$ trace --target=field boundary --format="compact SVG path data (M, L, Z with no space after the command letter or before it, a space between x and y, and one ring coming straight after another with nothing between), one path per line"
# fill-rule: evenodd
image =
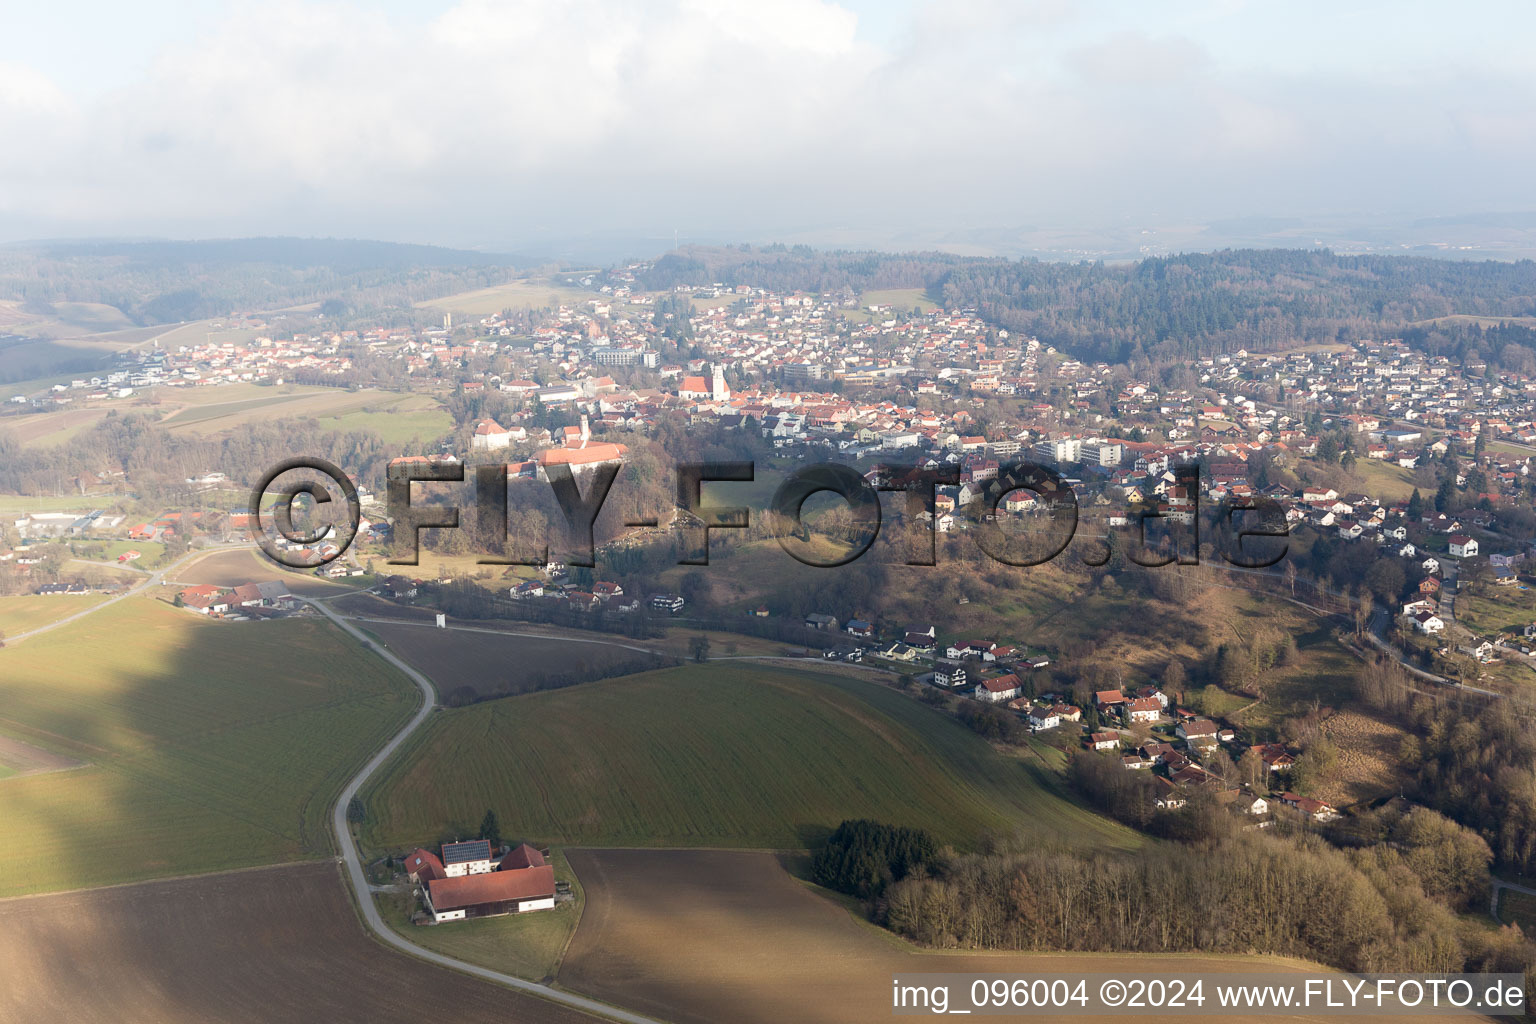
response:
M330 862L340 863L340 858L335 856L318 857L202 872L196 872L123 882L1 897L0 904L7 904L31 900L39 900L81 893L125 889L230 875L237 875L291 868L296 866Z

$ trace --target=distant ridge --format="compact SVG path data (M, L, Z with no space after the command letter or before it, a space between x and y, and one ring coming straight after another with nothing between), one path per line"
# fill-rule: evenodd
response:
M27 312L51 317L60 303L89 303L116 308L131 324L152 325L224 316L239 310L271 310L312 303L335 302L342 309L404 308L424 300L500 285L516 275L520 258L418 244L335 238L260 237L252 238L195 240L63 239L0 244L0 299L22 303Z
M342 274L367 269L402 269L414 267L469 267L514 265L516 257L429 245L371 240L278 236L264 237L193 240L142 239L58 239L8 243L0 247L3 254L34 253L51 258L104 260L130 267L165 267L179 264L215 266L261 263L302 269L323 266Z

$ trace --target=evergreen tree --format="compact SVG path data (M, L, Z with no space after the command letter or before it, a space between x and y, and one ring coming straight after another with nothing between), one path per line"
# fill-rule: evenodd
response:
M498 818L493 809L488 809L482 821L480 828L480 837L490 841L493 851L501 849L501 832Z
M1436 511L1442 513L1448 513L1453 509L1456 493L1454 476L1448 473L1440 482L1434 499Z

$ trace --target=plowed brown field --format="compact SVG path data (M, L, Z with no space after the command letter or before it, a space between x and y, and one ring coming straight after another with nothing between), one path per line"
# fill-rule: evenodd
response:
M0 989L0 1022L72 1021L76 1024L314 1022L383 1024L431 1019L466 1024L591 1024L590 1016L412 959L368 940L346 895L337 864L310 863L0 901L0 955L5 983Z

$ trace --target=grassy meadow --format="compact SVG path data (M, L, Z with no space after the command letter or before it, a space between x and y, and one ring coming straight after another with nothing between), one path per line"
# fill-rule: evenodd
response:
M1483 635L1491 636L1503 631L1519 632L1527 625L1536 620L1536 590L1523 590L1518 586L1497 586L1490 584L1479 584L1459 591L1455 597L1455 614L1459 623Z
M57 595L49 596L27 595L0 597L0 635L11 637L36 629L99 604L106 599L106 595L96 594L81 595Z
M1378 459L1359 458L1354 465L1353 474L1361 481L1364 492L1382 501L1391 501L1409 499L1415 489L1413 472L1393 463Z
M1505 888L1500 894L1499 907L1499 919L1507 924L1518 924L1528 936L1536 931L1536 896Z
M871 290L860 293L858 307L840 310L844 318L856 323L880 322L893 316L910 314L915 306L925 313L937 308L938 304L928 298L925 290L921 288ZM891 309L875 313L867 309L871 305L891 306Z
M341 432L360 430L372 430L389 446L402 446L413 441L429 441L449 432L453 427L452 418L437 399L429 395L410 394L404 395L370 396L364 403L318 419L323 429Z
M471 830L488 807L497 810L507 834L568 845L800 848L815 843L845 818L864 817L927 828L945 842L972 847L984 833L1026 831L1052 840L1134 848L1140 838L1059 795L1047 770L1003 754L944 714L880 685L837 676L744 664L679 667L440 712L402 750L365 793L369 813L363 841L374 849L396 849Z
M0 735L86 762L82 768L6 778L0 786L0 817L9 854L0 897L322 856L332 851L326 818L331 801L357 765L408 717L417 700L413 687L327 624L317 621L215 623L147 597L129 599L65 627L0 652Z
M81 514L97 509L110 507L118 499L114 497L83 497L77 494L51 496L0 494L0 515L18 515L37 512L77 511Z

